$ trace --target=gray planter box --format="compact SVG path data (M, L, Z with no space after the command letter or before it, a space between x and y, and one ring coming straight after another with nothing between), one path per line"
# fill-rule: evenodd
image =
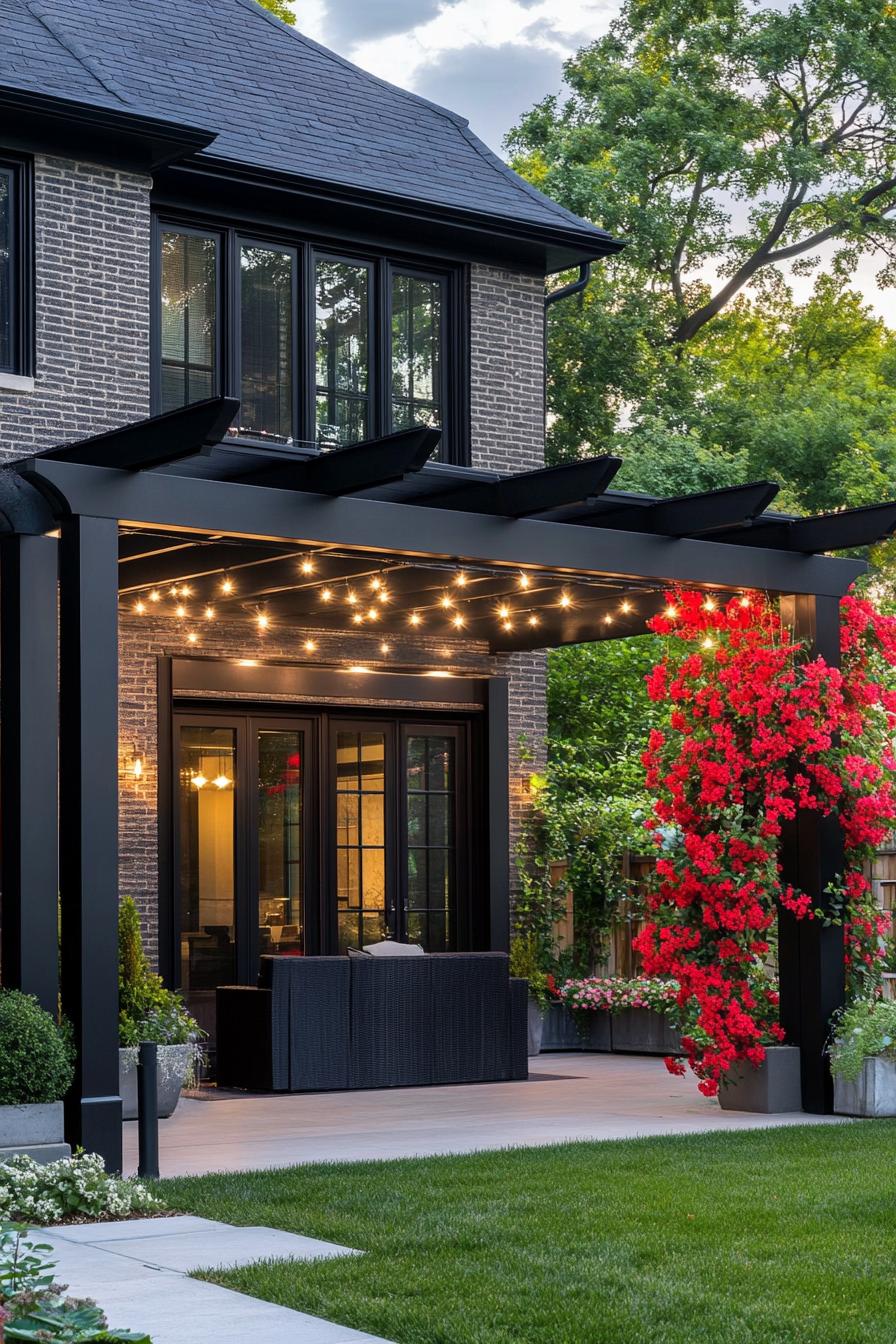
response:
M542 1048L542 1044L544 1021L542 1010L537 1001L530 997L528 1001L527 1032L527 1052L529 1057L537 1056Z
M25 1154L42 1164L71 1156L71 1148L64 1140L63 1102L14 1106L0 1106L0 1162L17 1154Z
M594 1010L582 1010L575 1012L562 1003L550 1003L545 1015L542 1051L564 1051L609 1052L611 1048L611 1033L610 1016L607 1012Z
M159 1046L157 1053L158 1118L168 1118L176 1109L182 1088L191 1068L195 1052L195 1045L189 1044ZM137 1047L119 1049L119 1087L123 1109L123 1120L138 1119L137 1086Z
M862 1117L896 1117L896 1058L877 1056L865 1059L862 1072L857 1080L853 1082L834 1076L834 1111L838 1114Z
M680 1034L671 1027L663 1013L647 1008L627 1008L611 1015L611 1030L612 1048L614 1052L673 1055L681 1051Z
M728 1073L720 1088L718 1098L722 1109L766 1113L779 1113L798 1112L802 1110L800 1075L800 1050L794 1046L767 1046L765 1061L758 1069L747 1063L740 1063Z

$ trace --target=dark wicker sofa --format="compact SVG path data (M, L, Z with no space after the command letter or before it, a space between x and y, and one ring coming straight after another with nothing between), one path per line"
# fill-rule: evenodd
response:
M318 1091L512 1080L527 1078L527 983L511 978L505 953L433 954L425 957L262 957L259 987L229 986L217 990L217 1073L219 1085L258 1091Z

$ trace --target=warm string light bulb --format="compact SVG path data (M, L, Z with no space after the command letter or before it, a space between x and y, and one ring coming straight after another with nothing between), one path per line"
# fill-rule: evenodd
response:
M703 604L703 609L709 612L713 612L716 608L716 604L713 599L708 597Z
M313 561L307 557L302 560L300 568L302 573L306 575L311 575L314 571L315 567Z
M462 587L467 585L468 579L464 571L460 571L454 576L454 581L457 585Z
M373 591L379 592L383 585L382 580L378 577L374 577L370 582L370 586Z
M452 624L459 629L464 627L465 623L465 619L462 614L458 612L452 617Z
M612 623L613 619L612 615L606 614L603 618L603 623L608 625Z
M411 626L417 627L421 625L423 619L419 613L415 611L410 614L408 618L408 621Z
M328 603L333 600L333 591L328 587L324 587L320 592L319 596L323 602Z
M268 615L264 613L259 613L256 619L258 627L260 631L266 631L269 627L270 623L270 619Z
M135 612L140 615L144 614L146 610L146 606L144 602L138 599L134 606Z
M621 605L621 612L624 614L629 614L632 610L632 604L628 600L624 600Z
M354 612L352 619L354 624L359 625L363 623L364 619L363 613L358 612Z
M350 605L356 605L359 599L356 593L351 589L347 589L345 601Z
M750 599L745 595L740 598L739 603L740 607L748 607L750 604Z
M380 644L380 652L384 655L388 655L391 651L391 646L385 641Z
M513 627L512 620L506 619L501 622L502 628L506 631L512 631Z
M518 582L521 589L528 589L530 586L530 580L528 575L521 573L518 577Z
M207 620L212 620L215 616L215 609L211 605L207 605L204 610L204 615Z
M187 613L186 607L182 604L178 604L175 609L175 613L178 618L182 619L186 617Z
M182 584L180 588L180 595L183 597L187 597L192 596L193 590L191 586L186 584Z
M233 580L228 577L223 580L221 584L221 590L226 595L232 594L235 586Z
M498 613L499 618L505 621L511 616L510 608L505 604L503 604L498 607L497 615Z
M446 593L440 598L440 604L444 610L449 610L455 605L450 595Z
M537 626L539 623L539 616L533 613L528 618L528 624L533 627Z
M190 631L187 636L187 641L191 644L195 645L198 641L198 634L194 631Z
M665 609L664 614L669 619L674 619L678 613L677 607L670 604Z
M568 609L572 604L572 600L569 594L564 591L559 598L559 605L564 609Z
M317 650L317 645L313 639L306 639L303 644L304 651L311 654Z

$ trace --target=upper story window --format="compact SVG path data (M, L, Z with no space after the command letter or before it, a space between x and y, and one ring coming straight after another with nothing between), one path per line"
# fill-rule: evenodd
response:
M199 229L160 221L158 228L158 330L155 381L155 408L166 411L215 394L235 395L242 401L237 434L287 443L312 441L326 447L343 446L421 422L443 427L440 458L466 461L462 346L459 272L404 266L390 259L340 255L301 244L287 245L244 236L231 229Z
M31 343L31 283L30 182L29 165L22 161L0 159L0 372L13 375L30 375L32 358Z

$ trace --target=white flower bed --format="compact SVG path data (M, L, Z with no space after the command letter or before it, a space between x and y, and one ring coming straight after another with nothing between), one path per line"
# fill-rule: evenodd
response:
M89 1220L104 1218L122 1218L164 1210L164 1203L140 1181L108 1175L98 1154L79 1153L72 1157L41 1166L27 1155L16 1155L0 1165L0 1221L47 1225L55 1224L65 1220Z

